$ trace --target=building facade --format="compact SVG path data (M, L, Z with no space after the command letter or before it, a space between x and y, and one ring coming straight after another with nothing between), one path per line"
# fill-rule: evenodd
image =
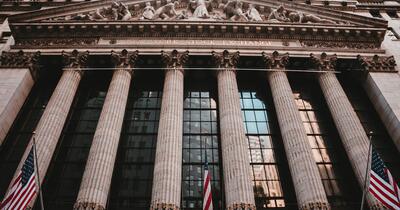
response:
M46 209L100 210L104 209L167 210L202 210L204 164L209 163L214 209L243 210L267 209L344 210L359 209L367 171L370 141L395 177L400 178L400 75L395 61L400 61L400 39L399 2L382 0L337 1L211 0L154 1L126 0L118 1L101 0L97 1L3 1L0 7L1 33L0 100L0 198L5 195L35 140L37 151L38 173ZM378 201L367 193L365 209L387 209ZM32 209L41 209L34 194L34 200L28 205Z

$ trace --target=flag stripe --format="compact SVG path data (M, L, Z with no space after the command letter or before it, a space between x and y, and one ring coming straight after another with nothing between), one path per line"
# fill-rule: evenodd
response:
M372 186L369 191L373 194L376 199L377 199L383 204L387 207L393 210L399 210L394 207L396 205L387 200L385 196L381 195L376 189L374 186Z
M380 157L378 153L372 148L371 168L370 172L369 191L371 194L385 206L393 210L400 210L400 200L398 190L399 189L390 172L386 167L383 161Z
M375 185L375 183L371 183L371 187L373 187L376 192L380 194L379 195L383 196L385 199L386 200L394 204L398 202L390 196L391 194L386 191L382 190L382 188L379 188L379 185Z
M392 199L396 201L397 201L397 199L395 195L393 193L395 192L391 189L387 189L386 187L382 187L382 184L378 181L375 180L374 177L371 177L371 184L374 184L376 186L380 186L379 190L385 193L383 194L385 194Z
M19 172L18 176L14 182L11 188L8 192L0 206L2 210L25 210L27 206L31 201L36 193L36 174L34 154L34 150L33 145L26 159L23 164L21 169Z

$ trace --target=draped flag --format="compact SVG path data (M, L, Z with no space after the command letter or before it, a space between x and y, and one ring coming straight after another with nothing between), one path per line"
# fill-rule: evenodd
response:
M378 200L388 208L394 210L400 210L400 199L399 188L396 182L389 171L384 164L378 153L372 148L372 155L370 175L369 192Z
M212 198L211 183L211 177L208 168L208 163L206 159L205 166L204 177L203 194L203 210L213 210Z
M24 163L21 170L18 175L17 179L14 182L11 188L0 205L0 210L25 210L27 206L32 199L36 193L36 184L34 154L34 148L32 147L27 158Z

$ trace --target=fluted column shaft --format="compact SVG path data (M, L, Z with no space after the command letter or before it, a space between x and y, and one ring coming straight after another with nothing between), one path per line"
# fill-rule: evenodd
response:
M240 103L239 93L236 79L236 75L233 69L219 69L217 78L218 80L218 89L219 109L221 141L224 175L224 180L226 201L227 209L231 210L235 209L255 209L255 205L254 194L250 174L251 172L245 133Z
M38 158L36 163L38 168L39 178L42 184L48 168L62 131L67 117L81 78L81 72L78 70L65 70L62 75L57 85L35 130L36 134L35 134L37 157ZM31 146L28 146L20 162L13 179L15 180L25 160L31 149ZM37 193L30 204L30 206L34 203Z
M182 157L183 107L183 94L184 78L182 66L179 66L175 68L169 68L166 70L163 93L157 141L153 181L151 208L153 210L175 210L179 209L181 198L181 179Z
M294 185L299 208L303 210L320 209L330 209L318 169L314 159L312 156L312 151L308 141L306 132L296 105L290 85L285 72L281 71L268 72L268 79L270 86L280 128L289 165L290 170Z
M73 209L80 210L104 210L106 205L111 182L111 180L119 142L121 130L123 123L125 110L128 97L131 80L131 71L129 70L119 69L114 71L113 75L102 110L92 143L89 154L76 203Z
M327 72L318 74L318 80L324 96L343 144L359 183L362 188L364 186L365 170L366 172L369 144L369 140L365 132L361 123L337 78L333 72ZM368 194L367 198L370 209L384 209L378 201Z

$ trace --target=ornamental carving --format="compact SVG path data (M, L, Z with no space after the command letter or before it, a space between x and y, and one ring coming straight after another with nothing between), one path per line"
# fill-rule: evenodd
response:
M20 39L16 40L16 46L21 46L38 48L36 47L41 46L39 47L47 46L73 46L92 45L97 44L98 40L99 39L95 39L92 38L88 39Z
M225 49L222 53L218 53L214 51L212 51L212 57L214 61L218 68L225 69L234 69L239 61L240 55L239 51L238 51L234 53L230 53L226 50Z
M327 210L331 209L329 204L325 202L312 202L314 203L309 203L305 204L299 208L301 209L299 210Z
M127 5L122 2L112 2L109 7L99 8L94 11L77 14L70 16L58 17L46 20L49 21L110 21L155 20L178 20L201 21L221 21L256 22L278 22L308 24L350 24L348 23L322 18L316 15L289 9L282 5L275 8L265 6L259 7L250 3L245 3L240 0L228 0L225 4L220 0L184 0L180 1L168 1L164 4L160 5L156 1L152 2L146 2L144 6L132 5Z
M76 202L73 209L76 210L105 210L105 208L103 206L96 203L90 202L78 202L77 204Z
M125 49L120 52L122 53L118 53L114 51L111 51L111 59L116 68L126 68L130 69L133 68L138 57L138 52L137 50L133 52L129 52Z
M319 58L317 57L312 53L311 52L310 57L311 61L316 69L320 71L335 71L336 63L337 59L337 55L336 54L329 56L325 53L322 53Z
M64 67L69 68L78 68L85 67L87 63L89 54L89 51L81 52L76 51L78 50L74 50L70 53L68 53L64 51L62 51L62 55L64 66Z
M150 208L150 210L178 210L181 209L177 206L173 204L162 203L158 203L156 204L152 204Z
M234 203L235 204L230 204L232 205L228 206L227 210L256 210L256 206L252 204L248 204L242 203L238 204Z
M8 52L4 51L1 55L0 57L1 67L18 68L28 68L32 70L38 67L38 64L41 53L38 51L34 53L26 53L21 50L17 52Z
M267 69L284 69L289 62L289 53L284 53L286 54L281 55L276 51L275 51L271 54L270 55L264 52L262 52L262 55Z
M322 41L300 41L301 45L306 47L323 48L335 48L354 49L379 49L380 47L379 43L372 43L352 42L340 42Z
M178 68L181 69L182 67L187 61L189 57L189 51L186 51L182 53L180 53L176 50L174 50L170 53L167 53L163 51L161 51L161 57L163 62L169 70L170 69L174 69Z
M358 55L357 58L361 65L366 71L373 72L396 72L396 64L395 60L393 56L385 57L381 57L377 55L375 55L372 57L368 58Z

